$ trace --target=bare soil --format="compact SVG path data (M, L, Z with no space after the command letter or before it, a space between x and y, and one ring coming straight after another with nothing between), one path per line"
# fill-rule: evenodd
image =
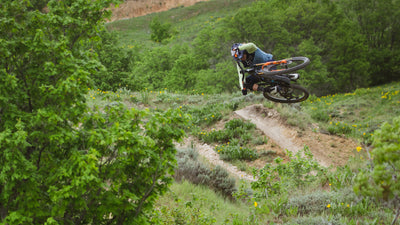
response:
M344 165L347 161L355 152L355 150L358 145L356 141L343 137L315 132L310 128L306 130L301 130L300 128L287 125L277 111L273 109L266 108L261 105L252 105L236 111L234 117L239 117L243 119L248 120L256 125L259 130L269 139L268 144L257 146L257 151L264 151L272 149L275 155L287 160L286 149L294 153L304 148L304 146L308 146L313 155L315 160L321 165L327 167L331 166L335 167ZM197 151L213 165L219 165L223 167L229 172L240 179L245 179L251 181L255 180L252 176L240 170L236 167L219 159L219 155L214 150L213 146L200 142L192 137L185 140L183 145L193 145ZM271 161L264 157L259 157L261 158L251 162L247 162L248 165L257 168L263 168L265 164ZM221 123L216 125L216 129L223 129L223 124Z
M116 7L111 8L113 14L111 20L114 21L124 19L135 18L133 17L143 16L148 14L157 12L166 11L170 9L182 6L186 7L193 5L198 2L205 1L208 0L126 0L121 4Z

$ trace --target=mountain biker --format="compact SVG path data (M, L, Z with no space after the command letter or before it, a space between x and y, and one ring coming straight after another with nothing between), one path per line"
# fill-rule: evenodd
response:
M263 63L270 61L274 61L272 54L266 53L260 49L253 43L234 43L231 48L231 56L235 59L237 63L242 63L244 67L250 67L256 64ZM243 83L240 79L240 82L243 96L247 94L247 89L251 89L254 91L264 91L264 88L256 84L261 81L259 77L256 77L252 75L248 75ZM239 65L237 65L238 72L240 77L241 71Z

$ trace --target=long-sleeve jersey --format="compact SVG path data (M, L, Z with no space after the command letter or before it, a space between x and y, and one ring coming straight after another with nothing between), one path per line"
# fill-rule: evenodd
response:
M247 63L243 63L245 67L249 67L255 64L264 63L273 60L273 55L268 53L266 53L260 49L253 43L248 43L238 46L239 50L246 50L250 55L254 55L254 57L250 57L251 62L246 60Z
M242 61L242 63L244 67L250 67L254 65L255 64L263 63L274 60L273 59L273 55L268 53L266 53L260 49L253 43L248 43L238 46L239 50L246 50L248 54L246 61ZM243 83L247 81L245 80L243 76L244 76L241 72L239 65L237 65L238 74L239 78L239 83L242 90L243 88Z

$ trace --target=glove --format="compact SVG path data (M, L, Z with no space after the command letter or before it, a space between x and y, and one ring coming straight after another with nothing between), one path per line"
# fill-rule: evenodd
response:
M243 95L247 95L247 89L243 88L245 89L242 89L242 93Z

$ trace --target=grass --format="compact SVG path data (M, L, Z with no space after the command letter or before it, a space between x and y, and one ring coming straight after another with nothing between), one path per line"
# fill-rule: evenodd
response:
M349 196L355 174L366 165L365 156L360 152L360 157L351 159L352 161L342 168L338 168L324 177L319 177L317 182L302 187L291 189L288 195L274 196L267 199L263 198L249 198L245 201L238 201L234 202L225 199L204 186L197 186L187 182L175 183L171 186L171 190L161 197L157 202L154 219L160 220L160 224L167 224L185 221L194 221L198 224L266 224L274 222L281 224L355 224L359 223L382 224L388 224L393 218L393 213L380 203L368 199L363 201L353 195ZM99 90L90 90L87 96L88 104L92 107L102 108L119 100L130 107L141 108L149 108L153 110L164 110L170 108L180 108L184 112L192 114L192 122L185 132L189 133L208 130L210 133L219 121L228 122L234 111L252 104L262 104L266 107L275 109L283 115L291 125L309 129L310 124L317 124L321 129L314 132L319 132L324 129L332 131L336 135L343 135L368 142L374 130L378 128L382 122L389 121L400 114L399 108L400 104L400 83L394 83L387 85L363 89L359 89L352 93L338 94L320 97L313 96L305 102L295 105L272 103L257 96L243 96L239 93L211 95L204 93L186 94L166 91L156 92L149 90L135 92L125 89L121 89L115 92L110 92ZM231 162L245 172L251 172L252 168L248 167L245 160L235 160ZM277 155L272 151L261 153L260 157L268 163ZM268 139L249 139L247 144L251 146L267 144ZM309 206L310 211L303 213L303 205ZM318 200L314 205L310 205L309 198ZM317 114L327 114L328 120L323 116ZM257 207L253 206L256 200ZM237 187L241 185L238 180ZM319 113L313 114L314 110Z
M179 224L176 222L183 220L187 224L245 224L251 215L251 205L239 201L233 202L222 197L206 187L194 185L186 181L179 183L175 183L171 186L170 191L161 197L157 202L155 207L158 213L158 217L164 221L160 224ZM193 213L191 218L188 217L188 211Z
M156 44L150 40L150 30L149 25L152 19L157 16L165 23L172 23L172 29L177 30L177 35L173 38L175 43L184 43L191 42L198 32L198 27L202 27L206 24L210 24L214 23L223 17L232 16L235 10L254 1L254 0L245 1L237 0L211 0L203 2L199 2L192 6L188 7L179 7L160 13L154 13L143 16L130 19L112 22L107 24L107 29L118 32L122 43L127 46L155 46Z
M360 154L358 158L352 158L346 166L334 169L314 182L298 188L293 188L283 195L257 199L249 197L244 201L231 202L206 187L193 185L186 181L172 184L169 192L160 197L156 204L153 218L156 224L321 224L391 224L394 209L385 207L381 202L353 195L352 188L355 174L366 166L365 155ZM136 93L123 88L115 92L108 92L100 90L90 90L87 97L90 107L103 107L116 101L120 101L131 107L164 110L170 108L179 108L192 115L192 121L186 130L187 134L211 131L219 121L230 121L234 110L253 104L262 104L267 108L276 109L289 125L299 127L304 130L315 124L320 128L314 132L327 132L356 139L369 146L374 131L384 122L389 122L395 117L400 115L400 82L375 87L358 89L351 93L343 93L320 97L312 96L305 102L291 105L275 103L266 100L260 95L251 93L243 97L240 92L229 94L225 93L213 95L206 93L178 93L167 89L160 91L147 90ZM197 28L215 22L222 18L232 16L235 9L248 4L249 1L233 0L211 0L198 3L190 7L179 7L165 12L152 14L132 19L113 22L107 25L108 29L116 31L126 46L136 46L153 47L157 45L150 40L149 22L157 15L161 21L169 22L178 33L169 44L190 43L197 34ZM243 171L252 171L244 160L235 159L231 162ZM260 154L260 158L270 163L276 155L272 149ZM249 188L250 184L237 182L238 193L246 194L244 190ZM249 146L266 144L268 140L254 139L249 141Z
M311 115L312 121L319 123L321 127L331 133L340 135L342 134L368 143L373 132L380 127L383 122L388 121L395 117L400 115L400 83L392 83L392 84L369 88L358 89L352 93L339 94L320 97L312 97L303 104L304 110L308 115Z

